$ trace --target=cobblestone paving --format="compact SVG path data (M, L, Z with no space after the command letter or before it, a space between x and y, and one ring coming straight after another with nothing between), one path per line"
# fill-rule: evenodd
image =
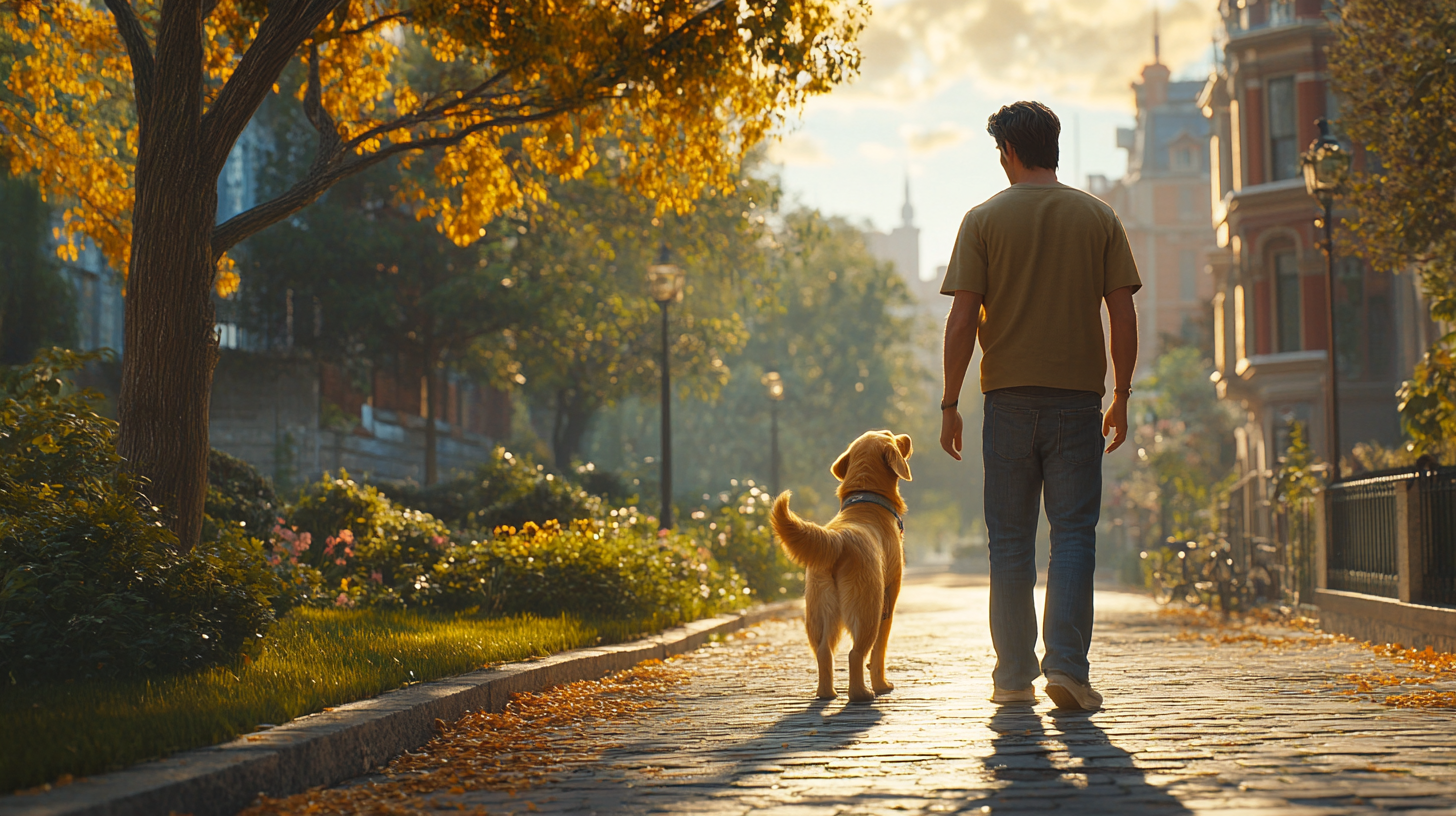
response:
M1390 667L1356 646L1314 637L1280 649L1258 644L1214 645L1185 636L1141 596L1101 591L1092 679L1107 697L1105 710L1091 715L1054 713L1049 702L999 708L988 702L993 653L986 625L987 589L969 580L938 576L911 583L902 595L890 649L889 674L897 689L868 706L847 704L842 654L835 702L815 701L813 661L799 620L772 622L681 659L696 674L661 707L588 730L580 739L609 747L593 759L564 763L549 784L517 793L476 792L439 799L439 806L485 807L489 813L871 814L890 813L1272 814L1306 816L1396 811L1411 814L1456 814L1456 717L1449 711L1392 709L1338 695L1323 685L1364 667Z

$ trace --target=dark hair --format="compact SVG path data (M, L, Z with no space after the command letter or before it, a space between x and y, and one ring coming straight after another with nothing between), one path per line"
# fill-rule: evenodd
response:
M1055 170L1058 166L1060 123L1057 115L1042 103L1031 101L1020 101L1003 107L988 118L987 131L995 139L998 149L1012 148L1022 164L1029 168L1045 168Z

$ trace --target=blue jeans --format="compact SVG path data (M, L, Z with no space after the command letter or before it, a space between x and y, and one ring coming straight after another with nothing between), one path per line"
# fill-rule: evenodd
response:
M1034 387L995 390L985 395L983 454L985 473L984 512L989 535L990 585L990 626L998 661L992 676L998 688L1025 689L1041 673L1059 670L1084 683L1089 681L1088 651L1093 627L1093 577L1095 566L1095 530L1100 514L1103 449L1101 399L1096 393ZM1039 669L1035 656L1036 620L1033 592L1037 578L1035 543L1041 499L1044 494L1050 529L1050 553L1043 634L1045 654Z

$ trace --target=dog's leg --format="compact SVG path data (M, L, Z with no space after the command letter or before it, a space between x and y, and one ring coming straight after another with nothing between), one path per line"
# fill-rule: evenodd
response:
M805 623L807 636L816 658L818 674L817 699L830 700L837 698L834 683L833 652L838 639L839 624L832 591L827 592L812 575L806 589Z
M874 613L863 618L850 621L853 643L849 655L849 697L852 702L872 702L875 698L875 693L865 685L864 678L866 660L872 651L877 649L876 641L880 626L880 602L875 602L864 610Z
M893 621L893 616L901 586L901 577L898 563L886 585L883 610L877 637L871 656L871 683L876 694L884 694L894 690L894 685L887 681L885 674L885 661L889 635Z

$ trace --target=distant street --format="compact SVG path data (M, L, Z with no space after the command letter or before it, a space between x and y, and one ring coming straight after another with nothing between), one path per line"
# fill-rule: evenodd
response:
M1143 596L1101 591L1093 679L1107 697L1107 708L1095 714L1054 715L1048 702L999 708L988 702L993 651L986 625L987 589L979 577L936 575L914 579L902 596L890 653L894 692L870 705L846 705L842 654L838 701L812 700L814 671L799 620L771 622L675 661L694 673L656 708L579 729L542 786L518 790L423 794L419 805L503 813L868 814L895 812L921 813L1268 814L1307 816L1397 811L1415 814L1456 813L1456 717L1448 710L1403 710L1352 700L1324 684L1391 665L1354 645L1287 630L1274 645L1259 637L1214 645L1186 631Z

